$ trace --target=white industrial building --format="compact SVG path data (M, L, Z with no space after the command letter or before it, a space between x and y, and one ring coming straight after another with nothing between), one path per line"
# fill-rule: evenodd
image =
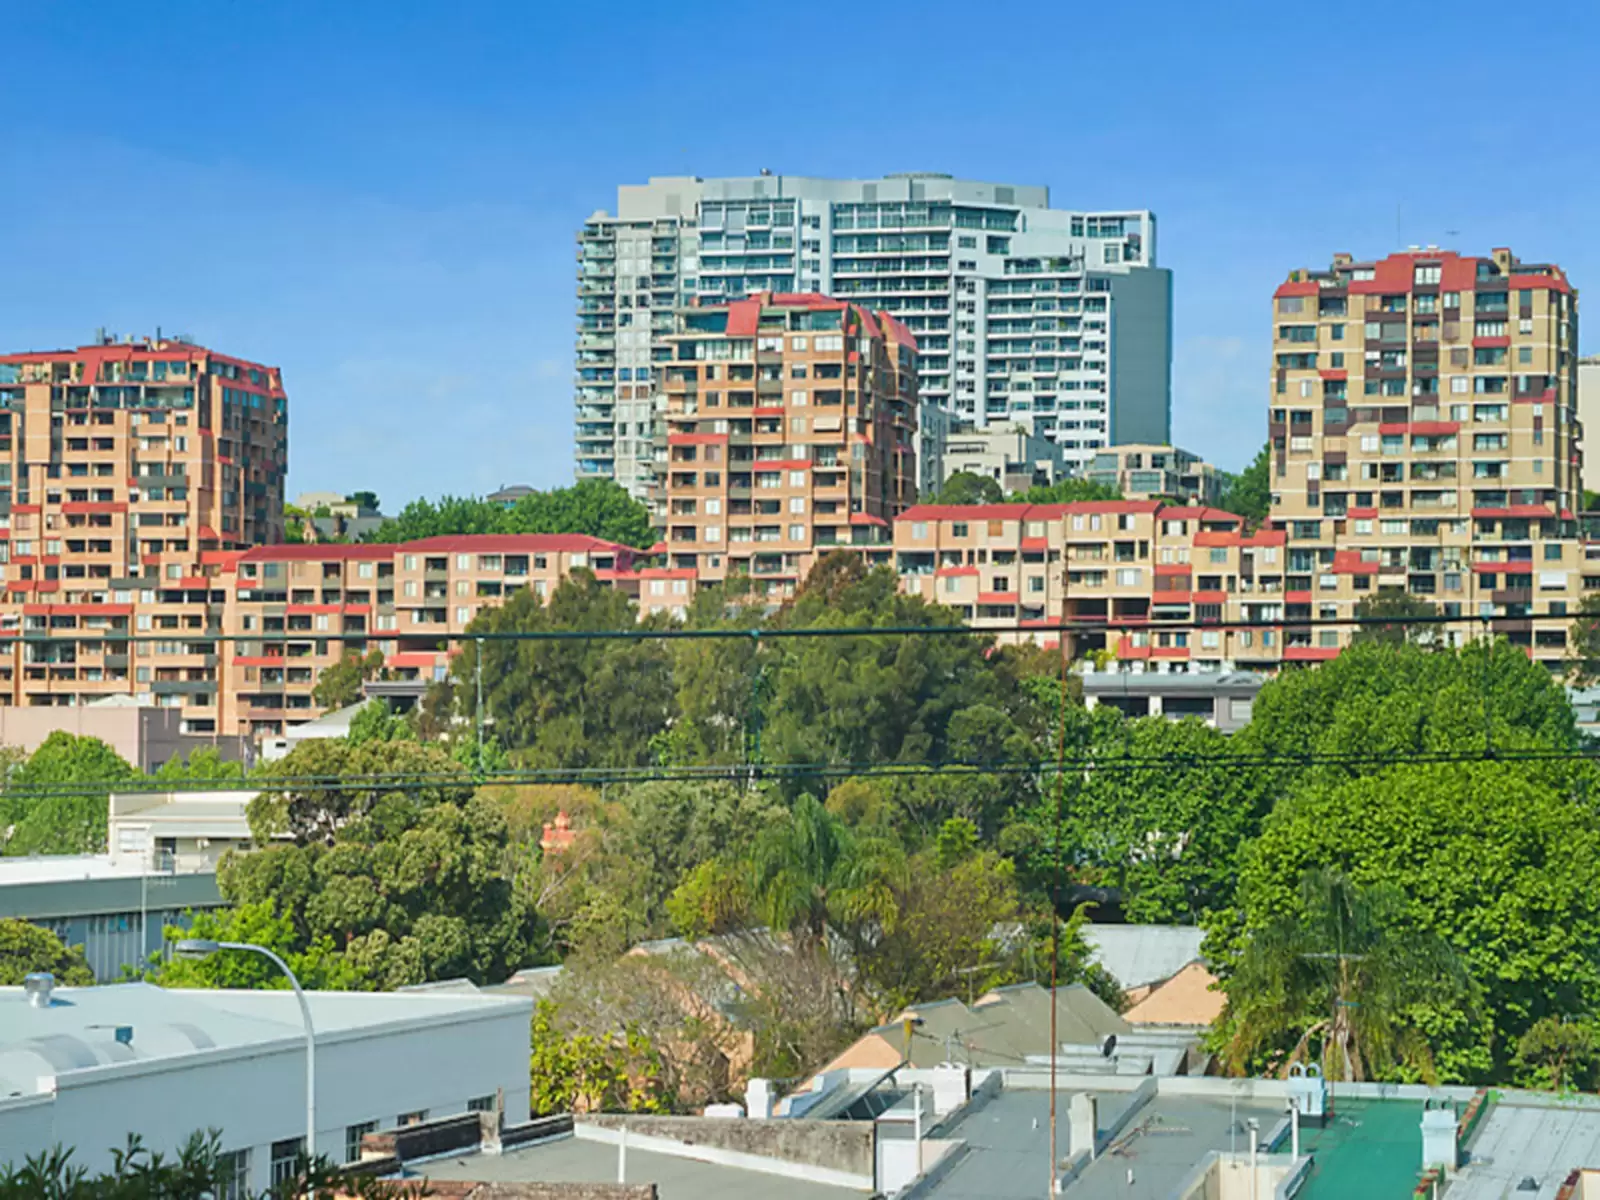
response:
M257 793L245 791L117 792L109 796L108 852L99 854L0 857L0 918L21 918L49 929L69 945L82 945L87 963L98 981L116 980L124 967L141 968L162 946L165 926L187 926L192 911L222 907L215 871L224 853L252 845L246 809Z
M151 1151L175 1152L195 1130L217 1129L241 1184L259 1192L292 1168L306 1129L306 1045L300 1013L291 991L169 990L137 983L78 989L54 988L42 1002L19 988L0 988L0 1165L57 1145L73 1148L74 1161L94 1172L111 1167L111 1151L136 1132ZM360 1138L367 1133L493 1107L500 1096L510 1120L525 1119L529 1104L530 1000L518 997L438 992L377 994L308 992L316 1033L316 1151L339 1162L358 1159Z

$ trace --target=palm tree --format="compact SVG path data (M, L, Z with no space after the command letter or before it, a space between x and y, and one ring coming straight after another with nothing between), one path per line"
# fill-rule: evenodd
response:
M890 840L852 830L809 794L801 794L784 820L769 826L756 841L751 858L751 885L758 909L772 930L786 930L814 945L820 943L829 927L854 939L865 925L893 922L893 884L903 863L903 855Z
M1300 880L1298 912L1284 914L1252 936L1227 986L1230 1065L1241 1071L1257 1057L1290 1047L1285 1065L1310 1058L1318 1045L1323 1073L1329 1079L1360 1081L1405 1070L1433 1083L1435 1075L1431 1048L1411 1017L1418 1007L1468 1009L1472 1002L1471 986L1452 947L1437 935L1417 928L1409 919L1403 894L1391 887L1360 888L1338 871L1322 868L1307 871Z

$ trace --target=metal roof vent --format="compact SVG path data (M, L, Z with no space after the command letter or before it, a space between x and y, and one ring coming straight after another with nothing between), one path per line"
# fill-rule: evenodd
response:
M24 993L31 1007L42 1009L51 1006L55 982L53 975L47 972L36 972L27 974L24 980Z

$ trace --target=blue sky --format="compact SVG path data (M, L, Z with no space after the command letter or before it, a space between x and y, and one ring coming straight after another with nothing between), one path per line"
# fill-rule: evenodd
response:
M1524 258L1560 261L1581 289L1600 272L1593 226L1600 157L1594 151L1600 6L1561 1L1520 10L1500 3L1326 5L881 2L850 7L611 1L608 5L311 2L114 4L5 1L6 70L0 73L0 141L7 163L0 199L0 341L8 350L81 344L101 325L121 332L174 331L283 368L291 402L291 490L374 488L392 509L413 496L570 480L574 230L591 211L614 205L615 185L658 174L779 172L860 177L913 169L1048 186L1061 207L1147 206L1158 212L1160 260L1175 271L1174 437L1231 469L1244 465L1264 438L1271 290L1293 266L1325 264L1336 249L1371 257L1403 244L1436 242L1474 253L1507 244Z

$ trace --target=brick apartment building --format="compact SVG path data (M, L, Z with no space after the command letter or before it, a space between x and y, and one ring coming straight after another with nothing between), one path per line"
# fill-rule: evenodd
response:
M1106 650L1121 659L1265 669L1335 656L1351 630L1328 625L1383 588L1399 588L1461 621L1441 634L1458 639L1493 631L1558 671L1582 594L1600 589L1600 547L1584 543L1575 518L1582 496L1575 292L1557 266L1521 263L1506 249L1480 259L1429 248L1362 263L1340 255L1326 271L1297 271L1276 290L1269 412L1273 512L1259 531L1219 509L1151 500L959 507L916 504L917 345L897 319L824 296L767 293L716 308L689 308L661 366L664 540L642 562L631 548L576 535L444 537L397 546L281 546L286 410L279 372L180 341L103 343L73 351L0 357L0 556L0 705L65 707L128 694L183 711L182 733L271 735L320 713L310 697L318 673L349 649L379 648L401 678L442 678L450 661L442 635L462 633L478 611L525 585L546 593L578 566L632 595L643 613L685 614L699 586L745 572L775 601L789 595L820 555L843 546L896 570L905 589L950 606L975 627L1053 643L1062 618L1114 627L1072 633L1072 651Z
M1050 629L1064 620L1113 624L1112 630L1074 633L1069 647L1073 655L1108 649L1120 659L1271 668L1298 655L1286 649L1282 626L1285 534L1269 528L1247 534L1239 517L1214 508L1171 505L1151 500L1081 502L1052 505L913 506L894 526L895 566L905 591L951 607L973 628L998 630L1002 641L1037 640L1055 645L1058 635ZM1267 622L1261 629L1224 628L1224 623Z
M160 696L177 698L194 711L185 731L214 732L218 723L215 647L186 637L221 631L212 581L231 549L281 540L287 444L286 399L279 371L175 338L118 341L102 337L96 344L69 350L0 356L0 516L7 538L0 546L5 596L0 608L0 633L26 633L49 641L11 643L0 656L0 703L24 706L74 704L132 690L139 679L127 645L105 641L106 634L168 632L173 635L143 691L161 683Z
M1270 424L1274 526L1287 534L1286 618L1350 616L1360 599L1383 587L1399 588L1467 621L1452 631L1459 638L1491 630L1545 658L1560 655L1584 585L1584 551L1574 516L1583 501L1577 412L1577 296L1559 266L1523 263L1504 248L1482 259L1429 248L1362 263L1340 254L1326 271L1296 271L1276 292ZM1342 639L1325 631L1289 634L1320 657L1336 655Z
M916 497L917 359L915 339L894 316L817 295L762 294L724 306L686 311L661 375L665 404L665 536L669 566L711 583L744 573L774 599L791 594L819 554L837 547L883 547L869 556L887 562L890 524Z
M444 679L456 642L441 641L441 636L462 633L482 608L495 606L524 586L543 598L577 567L614 582L631 577L633 549L584 535L449 535L400 544L259 546L236 557L226 570L222 624L237 640L223 648L224 731L276 737L286 724L320 715L311 695L318 675L347 649L363 653L376 647L396 678L430 680Z

